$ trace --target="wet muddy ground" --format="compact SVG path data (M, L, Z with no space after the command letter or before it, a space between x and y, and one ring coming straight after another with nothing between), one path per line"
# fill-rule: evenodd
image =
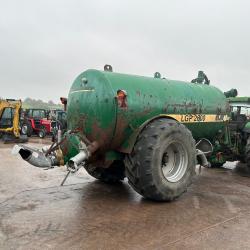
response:
M118 185L106 185L95 180L82 170L69 178L63 187L59 185L66 173L65 167L46 171L34 168L16 156L11 155L11 145L0 144L0 249L250 249L250 179L244 171L244 166L240 171L230 170L236 166L232 164L227 165L228 169L202 169L200 174L195 177L194 183L184 195L176 201L169 203L152 202L144 199L130 188L126 181ZM50 141L35 139L30 141L39 147Z

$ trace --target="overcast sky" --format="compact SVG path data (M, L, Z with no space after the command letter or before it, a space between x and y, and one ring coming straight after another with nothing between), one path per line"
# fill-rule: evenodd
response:
M98 0L14 0L0 0L0 96L6 98L21 98L30 97L59 102L59 96L67 96L71 84L77 75L83 71L90 68L103 69L104 64L111 64L116 72L129 73L148 76L153 76L154 72L158 71L166 78L190 81L197 76L197 71L202 70L207 74L212 84L220 88L224 91L234 87L238 89L240 95L250 95L250 1L236 0L160 0L154 1L140 0Z

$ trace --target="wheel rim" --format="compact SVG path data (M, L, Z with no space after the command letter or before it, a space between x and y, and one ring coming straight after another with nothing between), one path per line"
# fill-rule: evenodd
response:
M44 136L44 132L43 131L39 131L38 135L39 135L40 138L43 138Z
M22 128L22 132L23 134L27 134L28 129L27 125L23 125Z
M174 183L179 181L184 175L187 169L188 163L188 155L186 150L182 144L178 142L174 141L167 146L163 154L162 161L162 172L165 178L170 182Z

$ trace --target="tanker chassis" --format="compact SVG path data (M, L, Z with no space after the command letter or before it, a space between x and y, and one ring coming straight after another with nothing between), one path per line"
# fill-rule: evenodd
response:
M160 73L156 72L154 77L146 77L114 73L111 66L106 65L104 71L94 70L88 70L80 74L72 84L67 101L67 132L49 147L45 147L40 150L28 146L20 145L15 146L15 151L19 153L23 159L37 167L44 168L52 168L56 166L66 165L69 172L76 172L80 167L84 167L90 175L102 181L109 183L120 181L127 177L129 183L134 190L146 198L162 201L170 201L178 197L187 190L195 173L196 164L207 167L221 166L227 161L239 160L250 165L250 139L249 120L235 117L231 120L231 112L227 97L237 95L236 90L224 93L217 88L211 85L204 73L200 71L198 77L190 82L177 81L161 78Z

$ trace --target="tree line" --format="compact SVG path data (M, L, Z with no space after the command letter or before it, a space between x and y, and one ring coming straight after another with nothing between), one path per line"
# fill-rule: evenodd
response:
M34 99L28 97L22 101L22 108L25 109L31 108L46 109L63 109L63 105L59 103L55 103L52 101L51 100L47 102L44 101L39 99L38 100Z

